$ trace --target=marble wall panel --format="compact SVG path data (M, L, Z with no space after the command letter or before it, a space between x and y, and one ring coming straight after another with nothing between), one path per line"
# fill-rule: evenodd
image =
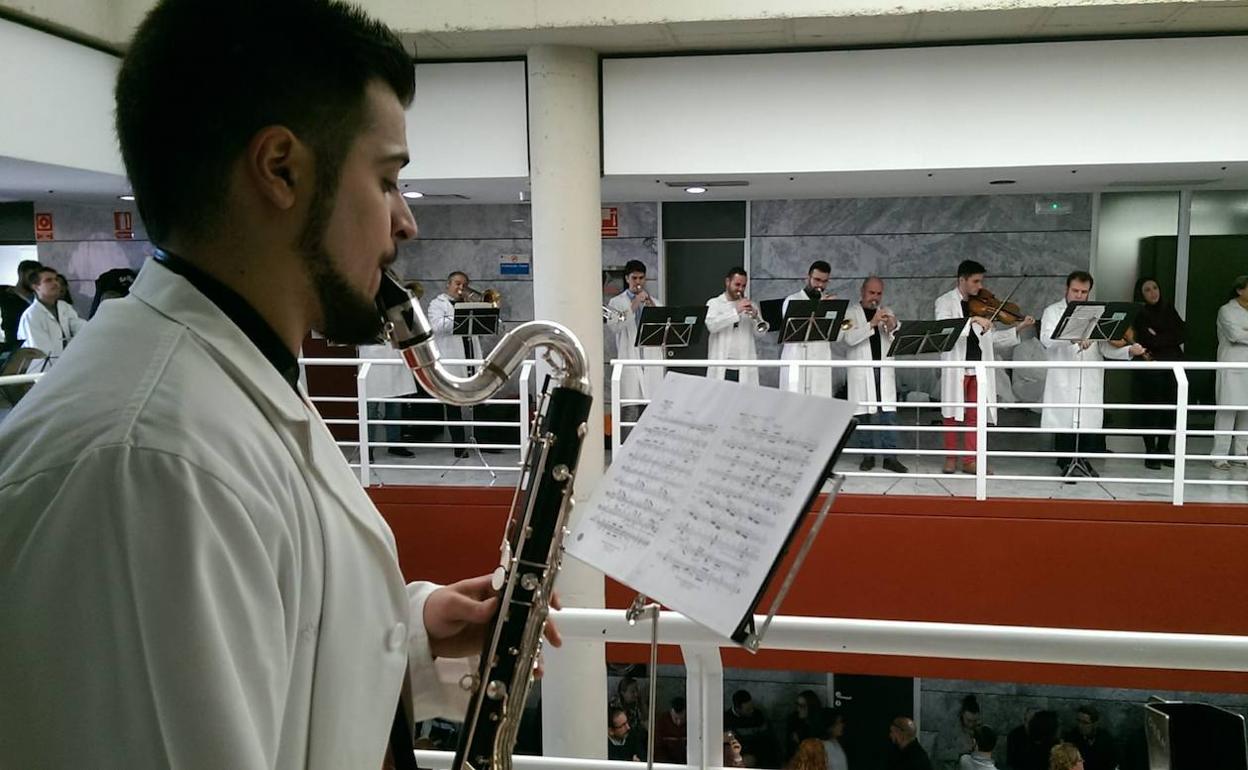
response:
M102 273L112 268L127 267L138 270L153 248L146 238L146 231L133 204L119 201L115 204L98 205L63 203L35 203L35 211L53 213L55 240L38 242L38 258L44 264L54 268L66 276L70 286L72 302L78 312L85 317L89 311L95 294L95 279ZM113 213L126 210L132 214L134 240L118 240L115 236Z
M999 195L995 196L949 196L935 197L758 201L751 203L751 233L755 236L849 234L1090 230L1091 201L1088 195ZM1066 214L1036 213L1037 203L1043 204L1051 201L1058 201L1068 206Z
M418 226L418 238L422 240L447 239L482 239L499 238L526 239L531 236L530 205L517 203L513 205L417 205L411 207Z

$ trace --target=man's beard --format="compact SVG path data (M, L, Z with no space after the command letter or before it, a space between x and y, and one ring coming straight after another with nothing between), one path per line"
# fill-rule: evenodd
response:
M335 195L317 195L311 206L304 229L300 236L299 245L322 316L320 333L332 342L357 345L375 343L381 339L383 320L377 309L375 298L364 296L351 287L345 276L335 266L332 257L324 247L324 238Z

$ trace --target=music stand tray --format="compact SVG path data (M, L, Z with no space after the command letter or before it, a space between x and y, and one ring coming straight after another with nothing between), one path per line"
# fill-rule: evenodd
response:
M683 348L688 347L700 341L708 308L704 306L648 306L643 308L634 343L636 347L654 347Z
M493 335L497 333L500 314L499 308L489 303L470 303L460 302L455 305L453 319L452 336L480 336Z
M968 319L964 317L931 321L906 321L901 323L893 338L887 357L919 355L948 352L954 348Z
M1129 302L1069 302L1052 335L1053 340L1074 341L1091 340L1104 341L1120 340L1133 323L1142 305Z
M780 338L781 343L831 342L836 340L848 309L848 300L825 300L795 300L789 301L783 320Z

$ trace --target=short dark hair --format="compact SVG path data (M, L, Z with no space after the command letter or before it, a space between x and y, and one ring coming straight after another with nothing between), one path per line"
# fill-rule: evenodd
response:
M831 273L831 266L826 260L817 260L812 263L808 269L808 276L812 273L816 271Z
M36 260L23 260L19 262L17 269L18 286L27 291L31 291L32 287L31 280L45 267Z
M232 166L257 131L269 125L284 125L312 148L316 163L315 193L321 198L334 197L342 163L363 122L366 87L372 80L384 83L406 107L414 96L414 64L397 37L385 26L355 7L336 0L221 0L211 3L194 0L162 0L139 25L121 65L115 89L116 127L121 151L139 211L152 241L159 244L176 231L195 237L207 235L223 213Z
M1092 704L1085 704L1077 707L1077 713L1085 715L1089 717L1093 723L1099 722L1099 712Z
M685 712L687 707L686 699L684 697L679 696L672 698L671 705L671 709L678 713Z
M41 282L41 276L46 273L50 273L54 276L60 277L59 272L53 268L48 266L42 266L28 274L28 288L32 291L35 284Z
M751 694L747 691L742 689L734 692L732 696L732 703L734 707L739 707L752 701Z
M449 273L446 280L448 284L452 280L457 276L462 276L466 282L470 282L469 276L463 271L456 270Z
M627 711L623 708L617 705L613 705L608 707L608 719L607 723L608 727L611 727L615 716L619 714L623 714L627 717Z
M647 271L646 265L640 260L633 259L626 262L624 269L624 276L626 277L634 272L646 273Z
M1075 270L1068 274L1066 281L1066 286L1069 287L1073 281L1087 282L1090 289L1094 284L1094 278L1089 272L1081 270Z
M957 277L961 279L969 277L973 275L981 275L987 272L986 268L980 263L974 260L967 259L960 262L957 269Z
M981 725L975 728L972 732L972 738L978 751L985 752L991 752L995 749L997 741L997 733L990 727Z
M725 279L730 280L736 275L740 275L748 278L748 274L744 268L740 266L735 266L730 268L725 275Z

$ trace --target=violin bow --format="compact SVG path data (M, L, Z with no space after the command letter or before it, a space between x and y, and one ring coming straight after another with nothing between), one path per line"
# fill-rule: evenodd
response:
M1005 304L1007 304L1024 282L1028 279L1029 276L1024 275L1016 285L1011 290L1004 299L1000 300L997 308L993 313L988 320L990 323L995 321L1003 309Z

